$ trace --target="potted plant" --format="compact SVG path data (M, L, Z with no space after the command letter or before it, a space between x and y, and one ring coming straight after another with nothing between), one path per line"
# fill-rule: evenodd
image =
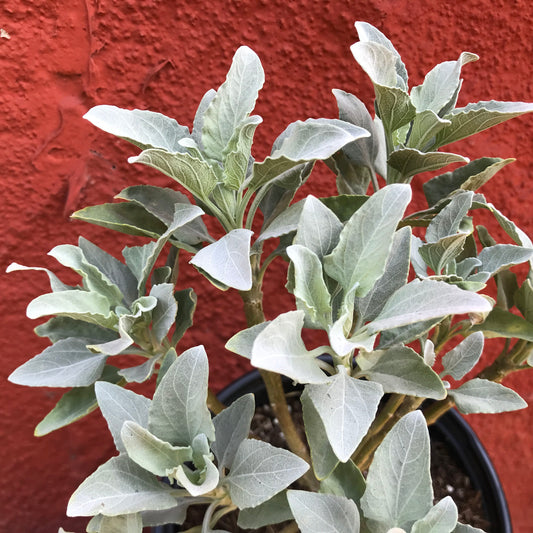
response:
M86 531L140 533L144 526L184 523L188 509L203 506L200 522L187 531L222 533L218 521L229 512L237 512L240 528L256 528L293 519L284 531L317 532L469 532L477 529L458 523L456 506L449 496L434 504L429 471L429 424L455 405L461 413L499 412L525 408L523 398L500 383L505 376L532 364L533 292L530 274L518 276L509 269L532 260L533 246L528 236L477 191L512 159L484 158L473 160L438 149L533 109L533 104L489 101L456 108L462 66L479 58L467 52L430 70L422 84L409 90L406 68L390 41L369 23L355 23L360 38L351 51L375 87L375 118L354 95L335 89L340 119L312 119L293 123L275 140L270 156L258 163L251 157L252 137L262 118L251 114L265 78L259 58L249 47L238 48L223 86L204 94L191 130L158 113L97 105L84 116L97 127L137 145L142 151L129 161L154 167L178 182L175 189L136 184L118 193L119 202L84 208L73 217L131 235L150 237L148 244L124 248L121 261L85 239L53 248L49 254L82 277L79 286L68 286L47 270L52 291L31 301L26 311L29 318L52 317L35 329L53 343L10 375L12 383L71 388L36 428L41 436L71 423L100 407L119 451L81 484L68 503L68 515L92 517ZM226 347L259 369L288 450L248 436L255 407L253 395L247 393L226 407L208 388L208 357L201 345L180 353L179 340L192 323L196 300L193 290L178 286L178 252L183 250L199 273L222 290L239 290L248 326L228 340ZM297 306L267 322L263 312L262 283L273 260L289 261L287 288ZM320 159L336 174L338 196L292 201ZM425 182L426 210L410 210L412 176L456 163L462 165ZM300 385L305 439L294 422L283 389L282 376ZM489 337L505 337L505 347L495 361L472 374ZM514 244L499 243L475 220L480 211L489 212ZM151 399L126 388L154 377L157 386ZM301 336L306 329L322 330L323 345L309 348ZM126 353L141 363L118 368L115 357ZM213 237L203 219L215 220L222 236ZM32 268L13 263L9 271ZM434 401L422 410L418 409L427 398Z

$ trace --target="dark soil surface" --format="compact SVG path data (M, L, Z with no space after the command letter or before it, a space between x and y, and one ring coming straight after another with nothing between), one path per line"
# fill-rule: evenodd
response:
M470 480L462 470L446 445L439 441L431 441L431 473L433 481L434 497L435 503L447 496L451 496L459 510L459 521L484 530L491 533L490 525L486 518L482 503L481 493L473 488ZM278 447L286 447L285 441L269 404L257 409L252 422L252 433L255 437L268 442ZM239 533L252 530L244 530L238 527L236 512L223 517L216 526L232 533ZM189 509L189 515L187 523L182 526L184 532L187 528L202 522L203 509L194 507ZM299 401L289 399L289 404L296 422L302 422L301 405ZM275 533L280 531L287 523L274 526L270 526L253 531L257 533ZM191 514L198 514L194 518ZM299 426L303 428L303 422Z

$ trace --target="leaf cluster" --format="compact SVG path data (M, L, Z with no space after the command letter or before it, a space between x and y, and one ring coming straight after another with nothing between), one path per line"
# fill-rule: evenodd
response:
M51 317L35 331L53 344L13 372L9 379L20 385L70 388L35 430L40 436L74 422L99 406L119 452L84 481L69 500L68 515L90 516L89 533L140 533L145 525L182 524L191 505L205 506L203 522L189 531L223 533L216 525L226 513L237 511L239 527L252 529L293 519L303 533L352 532L461 533L478 530L458 523L458 510L450 497L434 504L429 471L429 435L426 424L454 405L464 414L505 412L526 407L519 395L499 382L509 373L533 365L533 290L531 274L521 280L510 268L533 261L533 245L528 236L477 191L512 159L468 159L440 148L533 109L533 104L489 101L456 108L462 67L478 57L467 52L430 70L421 85L409 89L407 69L390 41L370 24L357 22L358 40L351 51L375 87L374 118L354 95L335 89L340 118L309 119L290 124L274 142L270 155L258 163L252 156L253 135L263 119L252 113L265 77L258 56L247 47L238 48L224 84L202 97L191 129L159 113L98 105L84 116L94 125L137 146L142 151L129 162L150 166L170 177L182 191L145 184L125 188L115 202L81 209L73 217L117 231L151 239L147 244L124 248L120 261L85 239L53 248L49 255L81 276L79 286L67 286L51 271L12 263L8 270L45 270L52 290L29 303L28 318ZM179 250L191 255L190 263L217 288L239 290L249 327L230 338L225 346L260 370L290 450L248 437L256 402L248 394L225 408L208 389L208 358L202 345L181 352L177 344L193 322L196 298L192 289L176 289ZM296 307L267 322L262 311L262 281L276 257L289 262L287 287ZM335 174L338 196L293 201L296 191L307 181L317 160L323 160ZM282 393L281 375L301 384L305 442L298 435ZM412 177L422 172L438 170L451 163L464 164L423 184L428 208L409 215ZM496 242L484 227L474 224L479 210L489 211L514 244ZM487 338L504 337L507 343L495 362L476 372ZM145 381L156 375L156 388L152 400L127 389L127 384ZM327 343L310 349L304 342L304 329L323 330ZM110 363L118 355L130 355L143 362L122 369ZM201 217L211 217L221 225L222 237L212 237ZM268 239L277 239L278 247L264 259L263 246ZM423 413L416 409L428 398L435 402ZM166 255L165 266L156 266L161 255ZM486 290L494 282L497 294Z

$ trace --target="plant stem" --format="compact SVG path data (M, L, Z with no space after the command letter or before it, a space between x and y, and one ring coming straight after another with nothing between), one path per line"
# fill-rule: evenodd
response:
M216 415L223 411L226 407L217 397L215 393L209 388L208 389L207 405L210 411Z
M269 371L261 370L260 373L265 384L270 404L278 421L287 443L291 451L303 459L310 463L310 456L306 445L299 434L289 411L280 375ZM253 255L251 259L253 278L252 288L248 291L241 291L240 294L244 304L244 310L248 326L250 327L264 322L265 318L263 310L263 296L261 288L261 270L260 266L259 255Z
M291 522L291 523L284 527L280 532L281 533L297 533L299 530L297 525L296 522Z
M368 436L361 444L356 451L352 458L361 471L368 468L374 453L388 433L401 418L410 412L416 410L425 399L411 396L406 397L390 399L391 405L388 407L391 412L386 415L386 419L378 431ZM402 400L400 404L396 405L400 399ZM403 395L392 395L399 397ZM395 406L395 410L391 409Z

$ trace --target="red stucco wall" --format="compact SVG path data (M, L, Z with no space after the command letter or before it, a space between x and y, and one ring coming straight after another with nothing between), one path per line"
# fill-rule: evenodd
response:
M3 0L0 5L0 25L10 37L0 37L0 93L1 215L0 273L12 260L28 265L54 266L46 252L57 244L75 241L80 233L117 254L124 244L113 233L69 220L67 215L81 206L105 202L127 185L142 183L169 184L168 180L147 169L129 167L125 158L136 151L130 146L96 130L80 118L89 107L102 103L152 109L175 117L190 126L197 103L208 88L219 86L238 45L249 44L261 57L268 78L256 110L265 120L258 130L256 156L263 159L273 140L288 122L313 116L336 116L332 87L353 92L371 106L371 86L348 52L356 37L353 21L364 20L376 25L393 40L408 66L412 83L421 83L424 73L438 62L456 58L463 49L478 53L482 60L465 68L461 103L489 99L533 101L531 78L533 70L533 3L523 0L410 1L406 0L241 0L188 2L181 0ZM43 349L46 343L32 334L33 323L25 318L25 305L48 288L45 276L33 273L0 274L1 379L0 384L0 532L56 532L59 524L69 530L84 531L84 521L63 518L68 497L81 480L113 452L112 442L98 413L73 426L38 440L32 436L33 428L59 397L60 391L19 387L4 381L8 374L25 360ZM531 520L533 458L532 439L533 409L509 414L469 417L492 457L505 488L517 533L532 531ZM504 169L483 191L522 227L532 235L530 174L533 169L532 117L522 117L461 144L460 149L472 159L483 155L518 158L518 162ZM182 347L205 343L214 371L212 385L218 389L246 370L244 362L223 351L224 340L245 324L233 322L233 313L218 314L223 305L241 306L236 294L216 292L201 279L184 273L181 286L194 286L201 297L194 328ZM525 373L507 381L531 403L533 375ZM318 192L333 192L333 178L321 173L311 182ZM266 305L269 318L292 305L289 298ZM279 278L266 288L271 292L283 285L283 266L278 266Z

